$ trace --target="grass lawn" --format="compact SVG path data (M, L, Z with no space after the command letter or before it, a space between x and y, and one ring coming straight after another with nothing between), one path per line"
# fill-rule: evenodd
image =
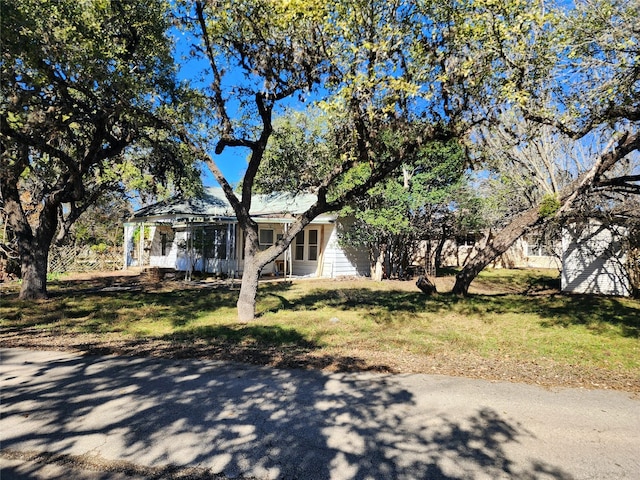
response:
M0 299L0 344L38 348L72 348L89 352L213 358L243 361L283 367L439 373L558 386L580 386L590 388L612 388L640 392L640 300L558 294L558 272L541 270L488 270L473 283L470 297L439 294L427 298L412 282L355 280L310 280L263 282L259 289L258 319L248 325L237 324L235 306L239 283L205 282L190 285L176 281L153 284L138 276L116 276L79 280L61 278L50 284L51 299L38 302L19 302L14 288L5 288ZM452 277L437 279L439 292L450 288Z

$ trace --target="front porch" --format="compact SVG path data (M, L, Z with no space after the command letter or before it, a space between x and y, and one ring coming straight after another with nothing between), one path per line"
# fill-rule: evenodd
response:
M125 268L134 267L142 269L153 268L183 272L189 277L196 272L222 278L241 278L244 264L244 236L235 219L219 219L215 221L190 221L184 222L158 221L132 222L125 224L124 261ZM299 233L289 247L278 257L263 268L261 275L275 277L311 277L330 276L324 265L324 254L333 228L333 224L312 224ZM258 232L260 249L267 249L283 237L288 227L288 223L260 223Z

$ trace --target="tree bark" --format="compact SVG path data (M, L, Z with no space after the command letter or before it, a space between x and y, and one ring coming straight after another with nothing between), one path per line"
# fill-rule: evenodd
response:
M449 233L445 225L442 229L442 234L438 241L435 251L433 255L434 256L433 260L434 274L437 277L442 268L442 254L444 247L449 235ZM429 258L429 264L431 264L431 258Z
M23 300L34 300L47 298L47 279L48 257L49 250L48 247L44 248L38 245L27 245L21 240L19 243L19 254L21 265L21 274L22 280L19 298Z
M385 249L381 246L377 246L374 250L374 254L375 258L372 270L372 280L379 282L381 282L383 278L384 265L385 253Z
M21 263L22 283L19 298L29 300L47 298L47 277L49 250L52 243L57 225L57 203L46 201L39 216L39 223L33 235L18 234L18 247Z
M520 214L513 219L510 224L499 232L492 238L488 239L486 245L473 253L475 253L456 276L456 280L452 292L461 295L467 295L470 284L484 268L496 258L508 250L514 242L533 226L541 221L538 205Z
M240 291L237 303L238 321L242 323L246 323L253 320L255 317L257 292L258 288L258 282L262 267L255 256L249 257L245 256L245 260L243 273Z
M246 238L244 249L245 255L243 272L239 296L237 301L238 321L242 323L246 323L251 321L255 318L258 287L258 283L261 272L265 265L274 260L285 251L288 246L297 233L303 229L303 224L299 222L290 228L287 235L266 250L262 251L259 249L258 232L258 228L257 224L249 222L248 217L245 230Z
M54 235L57 223L57 210L56 205L49 201L45 201L39 214L37 228L33 229L30 224L20 202L20 194L17 188L19 169L11 171L4 171L4 175L0 176L0 188L2 192L7 223L11 229L17 242L18 257L21 265L21 276L22 280L19 298L25 300L43 299L47 297L46 287L49 249Z

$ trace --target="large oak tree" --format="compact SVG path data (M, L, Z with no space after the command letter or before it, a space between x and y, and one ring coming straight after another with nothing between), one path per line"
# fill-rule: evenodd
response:
M50 0L1 0L0 28L2 35L0 122L0 204L6 215L9 228L16 241L22 274L21 299L45 298L48 251L58 230L66 231L88 207L108 192L122 192L129 184L142 188L145 174L149 187L167 180L179 181L181 177L198 178L168 125L179 113L172 109L178 94L168 29L167 2L159 0L141 2L130 0Z
M632 174L617 175L616 167L640 148L640 31L638 25L640 2L621 0L579 0L571 10L563 6L545 12L543 22L530 31L518 32L511 30L487 29L479 34L475 49L493 48L498 54L496 61L503 73L499 87L511 106L523 119L551 127L557 133L575 140L589 141L589 136L601 136L609 147L596 155L590 168L573 181L554 191L559 213L567 214L576 200L607 188L624 189L627 194L638 192L640 176ZM481 270L506 250L527 231L542 224L550 218L538 204L517 214L503 229L494 235L457 276L454 293L466 294L471 282Z
M208 96L213 122L201 129L201 138L189 133L190 143L207 164L226 194L246 235L243 280L237 304L240 321L254 319L258 277L262 268L285 250L296 234L321 213L336 210L368 191L431 140L446 140L464 133L469 125L482 119L499 99L494 87L503 72L492 61L500 53L490 48L480 53L469 47L493 22L520 32L529 29L529 24L537 21L537 14L529 15L528 8L541 3L534 0L511 0L503 6L492 0L459 2L410 0L379 1L247 0L242 2L204 1L182 2L178 17L194 45L191 54L207 63L197 81ZM297 216L282 239L265 251L258 248L258 228L250 213L255 180L274 129L273 117L284 106L293 107L303 101L316 103L331 119L336 155L323 164L327 171L307 189L317 194L317 201L305 212ZM248 163L237 194L217 164L215 155L237 147L248 154ZM383 145L381 133L392 131L399 140L391 150ZM418 132L412 127L418 123L424 127Z

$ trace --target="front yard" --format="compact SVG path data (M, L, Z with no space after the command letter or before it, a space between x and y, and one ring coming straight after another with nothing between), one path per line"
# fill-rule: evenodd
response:
M226 281L179 282L175 281L154 282L145 277L119 274L94 277L64 277L50 283L51 299L39 303L17 301L16 286L4 286L0 299L0 345L72 349L95 353L212 358L255 363L287 368L322 368L334 370L367 370L398 373L433 373L532 383L551 387L562 386L615 389L640 392L640 301L632 299L560 295L557 290L558 272L539 270L496 270L484 272L474 283L468 299L446 294L425 297L412 282L387 281L378 283L363 279L331 280L264 281L259 288L258 319L246 326L236 323L235 303L239 284ZM454 278L438 278L439 292L449 288Z

